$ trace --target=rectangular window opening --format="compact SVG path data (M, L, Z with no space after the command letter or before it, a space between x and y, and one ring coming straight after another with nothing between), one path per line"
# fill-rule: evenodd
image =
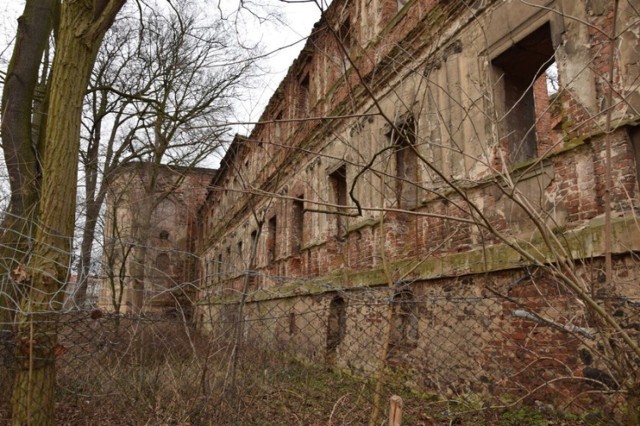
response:
M256 273L253 269L255 268L256 259L258 255L257 251L257 247L258 237L257 230L253 230L250 235L250 242L251 246L249 255L250 257L248 261L250 270L248 280L248 285L250 289L256 289L257 280Z
M300 92L298 102L298 110L300 118L305 118L308 116L310 105L310 82L309 73L306 73L300 83Z
M303 236L304 230L304 196L300 194L292 203L292 233L291 237L292 251L295 254L300 254L302 247Z
M268 226L267 252L267 257L269 262L275 261L276 257L276 251L277 247L276 245L277 237L276 239L277 229L277 219L275 215L269 219Z
M346 213L347 197L348 192L347 188L346 171L346 166L342 164L339 168L329 175L329 179L332 193L332 202L338 206L336 210L335 221L335 234L338 239L342 240L346 234L346 226L347 222L344 214Z
M554 50L552 41L550 24L546 23L501 54L493 59L492 63L499 76L503 93L501 99L506 121L501 132L501 139L505 141L504 145L508 147L508 156L510 164L515 165L536 158L538 154L538 142L536 134L544 134L544 129L536 129L536 125L543 112L536 104L540 104L540 100L536 101L541 91L534 91L536 84L546 86L547 82L547 69L551 68L554 63ZM548 106L548 98L546 104Z
M388 136L395 149L396 171L396 197L399 208L410 209L416 207L418 203L419 159L416 150L416 123L412 115L398 124L391 131Z
M281 123L281 120L283 120L283 112L281 111L276 115L275 119L274 128L274 143L278 144L282 143L281 139L283 134L282 130L283 123Z
M338 46L339 51L340 53L339 57L341 58L343 68L345 71L349 69L351 65L350 61L347 55L353 59L353 46L354 46L352 30L349 17L347 17L342 23L338 30L337 35L338 41L343 47Z

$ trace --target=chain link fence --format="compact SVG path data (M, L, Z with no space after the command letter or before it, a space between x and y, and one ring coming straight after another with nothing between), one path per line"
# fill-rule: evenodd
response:
M621 421L628 397L623 386L625 372L617 369L621 357L632 357L612 333L554 281L534 271L517 271L428 282L399 282L390 287L337 289L319 286L314 293L283 297L275 289L244 294L221 293L196 306L193 321L179 316L122 316L99 311L64 311L52 317L59 335L53 352L56 366L55 413L57 424L268 425L386 424L389 397L397 394L404 400L403 425L478 424L616 424ZM11 416L11 387L26 346L3 327L0 364L0 422L9 424ZM610 308L624 326L632 331L640 321L640 304L627 298L603 296L598 300Z

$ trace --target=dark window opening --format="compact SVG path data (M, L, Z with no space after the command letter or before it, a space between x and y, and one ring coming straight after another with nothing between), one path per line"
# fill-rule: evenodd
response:
M292 203L292 233L291 238L292 248L292 252L296 254L300 253L302 246L303 237L304 229L304 197L300 194Z
M329 179L332 193L332 198L331 202L337 205L335 219L335 234L338 239L342 239L346 234L346 228L347 222L345 214L346 214L347 196L348 192L347 188L346 171L346 166L342 164L339 168L329 175Z
M419 178L418 173L419 168L418 155L416 149L416 126L415 119L411 116L395 126L388 135L395 148L396 170L396 198L399 207L409 209L416 207L418 203L418 191L419 187L418 183Z
M242 241L238 241L237 244L238 258L239 262L243 262L243 243Z
M223 256L221 252L219 255L218 253L217 266L217 281L220 282L222 278L223 268Z
M292 336L296 334L297 330L296 318L296 314L294 312L290 312L289 315L289 322L288 326L289 330L289 335Z
M248 285L250 289L254 289L256 287L257 279L256 272L253 270L255 266L255 260L257 257L257 251L258 235L257 230L253 230L250 235L251 249L249 262L250 274L248 278Z
M412 291L408 289L399 290L393 297L392 302L392 319L390 340L388 358L392 358L400 356L409 352L413 349L417 347L419 335L419 313L418 304Z
M164 230L161 230L159 234L159 239L162 240L167 240L169 239L169 235L168 231Z
M536 107L534 92L534 83L540 78L546 78L545 72L554 62L554 51L551 37L550 24L547 23L494 59L492 63L499 73L503 92L502 99L506 121L502 131L501 138L508 148L510 165L513 165L536 158L538 154L538 143L536 135L536 126L539 116Z
M336 355L337 349L344 339L346 332L346 302L341 296L335 296L331 301L329 307L329 314L327 328L327 353L330 358L328 361L335 361L335 359L330 359Z
M232 247L227 247L226 250L226 261L224 274L227 276L231 273L232 267L231 248Z
M255 256L256 251L257 239L257 230L253 230L250 235L251 247L251 255L254 256Z
M269 219L268 225L267 252L267 257L269 262L273 262L276 257L277 241L276 243L277 237L277 220L275 215Z

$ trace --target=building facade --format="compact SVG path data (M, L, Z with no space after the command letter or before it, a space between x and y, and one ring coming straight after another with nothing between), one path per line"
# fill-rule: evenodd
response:
M508 380L489 366L508 365L515 371L531 362L529 346L549 347L547 354L583 378L591 370L581 353L597 350L599 343L581 340L598 328L589 303L605 304L631 342L638 337L632 324L637 313L639 268L633 255L640 247L637 154L640 142L640 28L635 1L600 1L546 0L454 1L432 0L333 0L250 135L234 139L200 209L196 248L200 263L200 285L196 310L201 326L215 331L221 317L251 321L267 310L289 313L242 335L260 334L293 345L310 359L323 359L358 372L368 368L361 353L387 352L387 360L416 365L425 385L459 387L484 364L484 391ZM491 298L485 309L496 329L479 317L444 321L446 311L462 297L477 308ZM355 331L385 316L390 311L392 331L369 333L367 341L355 338ZM347 298L356 295L391 301L389 306L352 307ZM434 352L447 329L456 350L444 358ZM486 336L482 348L456 329L462 325ZM322 314L292 327L304 307L312 306ZM297 341L296 327L310 327L318 333ZM414 308L410 301L432 297L433 304ZM543 380L539 369L522 381ZM558 328L580 332L557 337ZM533 333L530 322L548 325ZM616 298L609 306L602 302L609 296Z
M144 163L137 163L123 167L110 185L106 203L102 276L98 306L108 311L171 314L183 314L190 315L195 289L194 279L197 262L193 257L191 227L195 220L198 207L203 202L215 170L200 168L184 168Z

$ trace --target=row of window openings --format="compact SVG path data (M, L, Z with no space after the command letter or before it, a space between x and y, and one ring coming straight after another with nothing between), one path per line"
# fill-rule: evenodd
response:
M304 231L304 197L301 195L292 201L292 207L290 240L291 250L292 254L298 254L302 251L303 245L302 246ZM347 204L347 195L346 166L343 165L329 175L329 179L333 194L333 197L337 205L344 206ZM266 245L267 261L270 263L276 260L278 249L278 219L276 215L272 215L267 222L267 238ZM335 218L335 231L337 237L342 238L346 232L346 221L343 215L344 211L344 207L340 207L336 213ZM221 252L217 260L219 276L223 274L222 268L225 258ZM240 260L243 258L243 242L238 240L237 247L237 254ZM257 231L251 232L251 245L257 244ZM226 259L228 263L232 257L232 252L231 247L226 247Z
M388 135L395 146L396 178L396 195L398 206L408 209L414 208L419 200L418 192L419 188L416 182L418 178L419 159L415 146L415 122L413 118L408 118ZM348 193L346 165L342 165L329 174L328 178L333 200L336 206L334 221L335 237L342 241L347 233L347 213L346 209ZM535 132L524 131L528 124L515 123L512 136L517 134L518 139L513 142L511 136L509 147L512 154L512 161L523 161L536 157L536 145ZM301 251L304 232L304 197L300 196L292 202L291 233L291 252L295 254ZM276 214L268 220L267 229L267 261L272 263L276 259L278 247L277 241L278 229L278 220ZM238 254L242 259L243 243L238 241ZM256 243L258 233L254 230L251 235L252 244ZM231 259L231 248L227 247L227 259ZM222 264L222 254L219 254L218 264Z
M296 99L296 108L299 118L306 118L310 110L310 75L309 71L305 71L299 81L299 90ZM350 55L353 50L354 42L351 26L349 18L346 18L338 30L337 35L339 42L343 44L344 48ZM276 123L275 131L274 135L277 142L283 136L279 124ZM408 2L408 0L397 0L397 10L402 9ZM276 114L276 122L284 120L284 113L281 111ZM343 58L343 67L347 70L350 66L350 62L347 58Z
M537 157L536 122L541 111L536 109L532 82L543 77L547 82L550 94L557 90L557 69L553 60L554 53L551 41L549 24L547 23L494 59L493 64L502 74L504 93L504 107L507 112L505 133L507 140L510 163L515 164ZM417 180L418 166L418 156L415 149L416 139L416 124L414 117L408 117L387 135L396 147L395 154L397 183L396 190L398 205L404 208L413 208L418 201L418 186L413 183ZM346 217L347 193L346 165L342 165L329 174L329 182L333 196L333 200L337 206L335 217L335 236L341 240L346 234ZM293 253L299 253L302 248L304 217L304 198L300 197L293 201L293 209L291 243ZM267 260L273 263L277 254L277 218L274 214L268 221ZM230 248L227 248L227 258L231 256ZM257 237L252 232L252 242ZM238 249L241 253L241 241ZM219 263L223 262L220 256Z
M545 81L549 95L553 96L558 90L558 77L557 68L554 58L554 50L551 39L550 24L547 23L492 60L492 64L499 74L504 91L502 95L506 121L505 127L502 132L507 140L510 164L516 164L537 157L536 123L542 111L540 107L536 107L534 92L535 83L539 78ZM300 81L300 91L297 108L304 114L308 113L310 86L309 74L307 71ZM340 40L350 40L350 28L348 20L345 20L338 33ZM276 140L281 138L280 125L276 124ZM283 120L282 110L276 117L276 121ZM407 1L398 1L399 10ZM412 145L415 142L404 139ZM408 167L407 172L413 171Z
M395 153L397 183L396 190L399 205L404 208L413 208L417 202L417 193L418 187L415 183L417 179L418 167L418 158L415 148L415 120L410 116L401 123L387 135L392 143L396 146ZM346 165L342 164L328 175L328 181L331 193L331 201L335 208L333 219L334 236L339 240L343 240L347 233L347 210L348 190ZM292 203L291 228L290 239L291 253L296 254L302 250L302 246L304 231L304 195L299 195ZM266 244L267 262L274 262L278 253L278 229L279 225L277 216L273 215L269 219L267 225L267 240ZM242 242L238 242L238 254L242 259ZM226 248L226 259L231 259L231 247ZM251 235L252 244L256 242L257 236L255 231ZM222 253L218 259L218 264L222 264Z

